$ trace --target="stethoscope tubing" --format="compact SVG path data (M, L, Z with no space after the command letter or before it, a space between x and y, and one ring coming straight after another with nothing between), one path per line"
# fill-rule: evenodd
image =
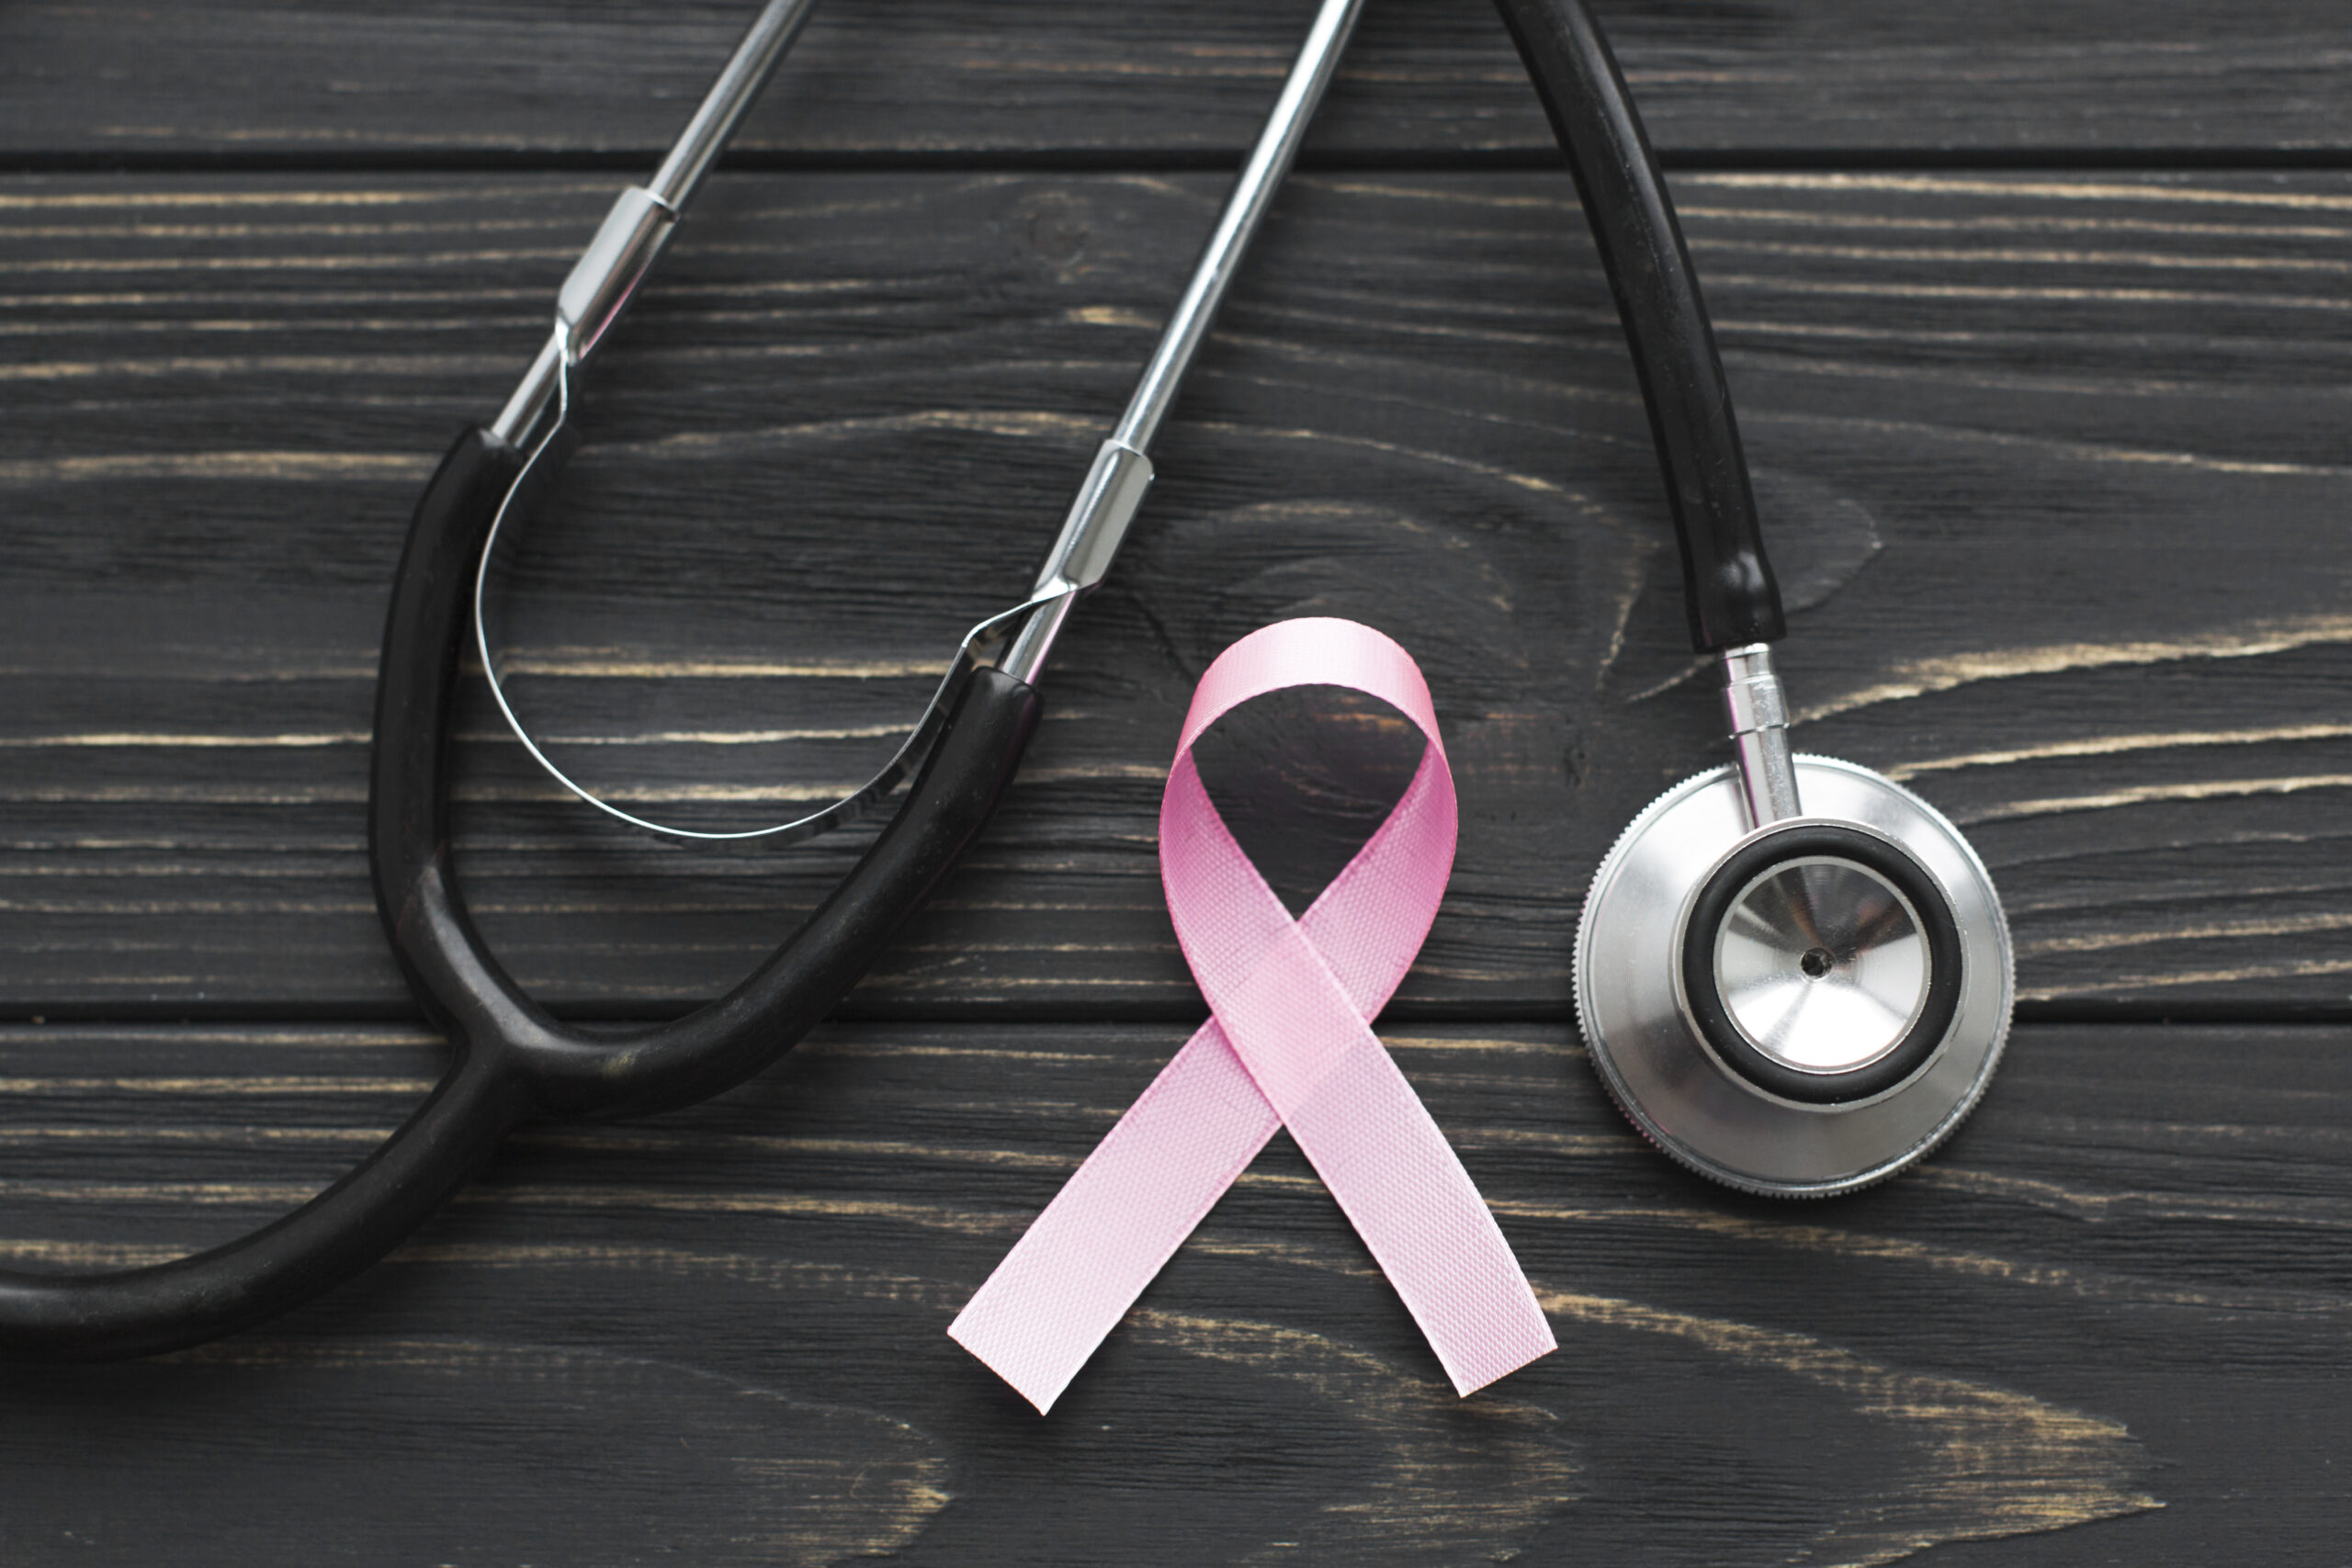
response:
M684 1018L617 1039L564 1026L531 999L488 950L459 896L450 850L450 720L478 565L488 534L529 457L501 426L467 431L449 450L421 499L394 583L379 671L368 813L371 863L379 913L416 998L453 1051L444 1078L409 1120L359 1167L302 1207L243 1239L173 1262L76 1277L0 1271L0 1354L58 1359L114 1359L186 1348L248 1326L336 1284L382 1257L481 1168L508 1129L530 1117L650 1113L707 1098L770 1065L832 1008L986 824L1035 729L1040 706L1032 685L1001 669L979 668L966 683L898 814L807 924L730 992ZM1578 0L1498 0L1574 169L1635 356L1682 548L1694 641L1717 650L1779 637L1781 609L1761 544L1719 357L1661 176L1604 39ZM1073 593L1040 606L1044 639L1015 640L1016 670L1035 671ZM1326 0L1316 35L1335 54L1359 0ZM1161 355L1146 378L1164 409L1174 378L1159 374ZM1116 536L1085 557L1098 578ZM1280 108L1301 129L1313 97ZM1251 168L1277 179L1289 154Z
M473 560L520 455L487 430L461 435L425 490L395 581L379 675L369 807L370 850L379 909L416 995L452 1048L448 1068L423 1105L362 1164L301 1207L242 1239L172 1262L99 1273L58 1276L0 1270L0 1352L43 1360L114 1359L179 1349L244 1329L346 1280L383 1257L478 1172L510 1129L530 1117L639 1114L691 1103L739 1083L787 1052L877 958L901 923L983 828L1015 770L1040 711L1035 690L995 671L978 671L899 813L805 926L731 992L683 1019L616 1040L565 1027L536 1005L488 952L458 895L449 850L449 731Z
M186 1258L138 1268L70 1275L0 1270L0 1356L55 1360L121 1359L186 1348L253 1325L340 1283L384 1256L479 1171L511 1128L529 1118L639 1115L691 1104L735 1086L775 1062L833 1009L987 824L1018 765L1041 711L1026 675L1040 668L1070 603L1106 570L1139 489L1126 482L1120 509L1088 511L1087 495L1131 472L1141 448L1108 441L1002 660L963 675L899 809L817 911L727 995L676 1021L618 1036L566 1027L533 1000L499 963L470 920L451 861L451 718L481 563L490 535L537 451L509 436L522 393L493 425L464 432L447 452L419 500L395 577L379 660L368 802L369 858L379 916L415 998L452 1048L448 1067L423 1105L356 1168L300 1208L243 1238ZM1360 8L1362 0L1322 0L1315 28L1121 426L1163 414L1290 160ZM807 14L809 0L773 0L736 58L774 60ZM749 98L746 80L731 67L710 100L727 99L729 126ZM593 328L600 334L627 298L625 289ZM651 251L625 259L641 276ZM559 341L573 322L560 310Z
M1582 0L1496 0L1563 149L1604 265L1636 368L1681 552L1687 611L1694 647L1705 653L1777 640L1786 634L1782 605L1765 550L1727 384L1708 313L1658 164L1610 46Z

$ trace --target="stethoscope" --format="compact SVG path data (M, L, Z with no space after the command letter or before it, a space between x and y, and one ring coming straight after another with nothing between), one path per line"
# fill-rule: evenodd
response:
M624 192L560 291L552 334L497 420L458 437L421 497L393 586L379 672L368 810L379 911L414 994L453 1054L429 1099L366 1162L307 1204L243 1239L169 1263L82 1276L0 1272L0 1353L107 1359L196 1345L263 1321L353 1276L392 1248L477 1171L506 1132L531 1116L623 1116L681 1107L730 1088L774 1062L836 1004L986 823L1038 720L1035 682L1075 601L1105 575L1153 474L1148 452L1326 87L1363 0L1327 0L1114 434L1101 446L1029 598L967 635L909 742L874 781L818 813L743 834L677 829L619 809L564 775L531 739L501 685L492 567L572 449L574 381L649 272L695 190L811 11L815 0L770 0L650 184ZM1756 1191L1826 1194L1883 1178L1927 1153L1967 1113L1999 1057L2011 991L2008 939L1984 869L1945 818L1887 779L1848 764L1789 753L1786 706L1767 648L1784 629L1712 333L1658 171L1604 39L1577 0L1498 0L1575 173L1631 341L1681 543L1694 641L1723 658L1738 762L1679 784L1637 818L1598 871L1577 938L1577 1001L1590 1055L1612 1095L1643 1132L1691 1168ZM449 863L448 739L461 648L476 644L510 725L566 788L635 826L693 837L795 840L869 809L909 771L914 777L896 815L808 921L734 990L679 1021L621 1037L567 1029L521 991L474 931Z
M1657 1146L1696 1171L1749 1191L1785 1196L1833 1195L1882 1180L1926 1156L1960 1124L1983 1093L2003 1050L2013 1000L2013 952L2000 905L1984 864L1949 818L1883 775L1843 761L1790 752L1788 703L1769 649L1786 631L1712 327L1654 154L1606 42L1579 0L1498 0L1572 167L1634 358L1679 536L1693 646L1720 659L1735 762L1677 784L1634 818L1596 870L1577 933L1573 980L1581 1031L1593 1065L1621 1110Z
M984 826L1015 769L1040 715L1035 685L1074 604L1106 573L1153 475L1148 451L1296 151L1351 29L1363 0L1323 0L1275 104L1114 432L1101 446L1027 600L972 629L908 742L876 779L821 812L752 833L687 835L796 840L867 811L907 773L914 774L897 813L808 921L732 991L676 1021L620 1036L568 1028L530 999L490 952L469 918L450 860L450 731L461 649L475 642L495 681L494 546L518 530L573 446L573 384L665 246L684 208L813 9L814 0L769 0L650 185L623 193L560 291L553 333L495 422L459 435L422 493L395 577L379 665L368 804L371 863L380 917L416 999L452 1046L448 1068L425 1101L368 1160L305 1205L243 1238L173 1262L81 1276L0 1270L0 1354L58 1359L128 1358L196 1345L259 1323L345 1280L392 1249L477 1171L507 1132L527 1118L639 1115L686 1105L730 1089L775 1062L834 1007ZM535 755L554 771L500 692L500 703ZM669 829L596 799L597 806L644 829Z

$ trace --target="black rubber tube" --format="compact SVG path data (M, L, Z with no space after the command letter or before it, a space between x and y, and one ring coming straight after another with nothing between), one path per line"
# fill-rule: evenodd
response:
M391 1250L480 1168L507 1131L530 1114L625 1114L674 1108L730 1088L778 1058L834 1006L978 832L1012 774L1039 714L1034 690L993 670L976 673L897 816L809 922L732 992L684 1019L616 1038L592 1037L557 1023L517 988L473 931L449 867L447 790L450 718L474 566L494 512L521 464L514 447L477 429L458 438L421 498L393 589L379 683L368 822L378 907L419 1002L453 1047L446 1077L411 1119L357 1168L299 1209L242 1239L179 1260L95 1274L0 1271L0 1356L41 1360L116 1359L187 1348L254 1325L345 1281Z
M412 1232L476 1170L529 1103L521 1085L492 1058L459 1046L442 1082L407 1122L359 1167L304 1205L244 1238L196 1255L152 1266L90 1274L0 1272L0 1352L13 1359L64 1361L126 1359L201 1344L254 1325L363 1270Z
M1702 652L1778 639L1786 631L1781 604L1761 539L1749 479L1711 323L1657 163L1605 38L1581 0L1496 0L1566 157L1606 270L1636 367L1680 546L1691 637Z
M478 485L474 473L511 474L511 449L475 430L454 446L420 510L394 604L379 686L370 812L370 843L379 911L420 1005L452 1039L513 1056L538 1111L569 1115L637 1114L691 1103L734 1085L773 1062L835 1005L985 824L1014 772L1039 715L1033 689L994 670L974 673L895 818L803 928L727 996L673 1022L623 1035L589 1034L558 1024L508 977L472 926L449 869L449 797L445 784L458 649L469 629L467 593L492 512L472 499L484 488L503 491L505 478ZM467 499L447 516L432 516L434 491ZM439 649L438 665L396 654L400 648Z

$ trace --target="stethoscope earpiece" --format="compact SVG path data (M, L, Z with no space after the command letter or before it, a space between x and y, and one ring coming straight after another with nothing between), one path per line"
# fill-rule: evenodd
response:
M1754 826L1740 768L1729 765L1679 783L1646 808L1620 837L1595 875L1577 935L1574 986L1584 1039L1597 1072L1622 1110L1652 1142L1693 1170L1747 1190L1782 1196L1828 1196L1885 1179L1930 1152L1966 1118L1996 1068L2005 1043L2014 986L2010 938L1988 873L1955 826L1919 797L1877 773L1830 758L1798 756L1791 763L1804 813Z

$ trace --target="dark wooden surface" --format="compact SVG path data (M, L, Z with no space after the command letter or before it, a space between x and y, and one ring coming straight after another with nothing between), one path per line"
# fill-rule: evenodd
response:
M2352 413L2352 31L2325 6L1608 4L1713 304L1793 621L1782 654L1806 747L1888 769L1959 818L1991 864L2018 936L2023 1023L1986 1106L1946 1153L1881 1192L1796 1207L1745 1201L1682 1175L1623 1127L1580 1059L1566 994L1572 922L1591 866L1646 797L1719 757L1711 683L1692 675L1644 417L1584 225L1498 23L1476 0L1375 0L1326 118L1156 454L1162 477L1111 584L1081 611L1050 676L1046 727L990 834L819 1040L719 1102L629 1126L537 1129L391 1262L302 1314L214 1349L121 1369L0 1371L0 1562L1201 1562L1764 1563L2349 1562L2352 905L2346 413ZM333 1179L413 1103L438 1068L376 929L359 820L378 618L409 504L451 434L492 411L532 349L569 258L698 91L742 8L443 5L394 14L214 5L0 8L0 1244L55 1267L162 1255L240 1233ZM716 815L772 812L876 761L962 626L1017 596L1179 283L1307 6L841 4L820 15L596 375L586 450L521 564L522 692L600 783ZM1385 1027L1530 1267L1564 1353L1459 1403L1328 1197L1280 1138L1045 1422L943 1337L952 1313L1199 1015L1159 903L1152 832L1159 777L1193 679L1233 637L1292 613L1349 614L1397 635L1430 671L1464 795L1462 857L1436 931ZM527 771L477 692L461 760L461 874L505 960L574 1017L664 1017L723 987L820 897L858 842L708 856L605 832ZM1379 817L1410 751L1376 716L1310 702L1243 716L1212 740L1210 780L1283 890L1310 893Z
M2304 0L2246 0L2226 7L2188 0L1964 0L1927 7L1860 0L1628 0L1602 13L1660 145L1675 155L1831 153L1853 162L1954 151L2032 155L2132 152L2279 160L2352 151L2352 53L2332 8ZM34 0L0 10L0 145L23 157L429 162L648 153L664 146L740 30L739 8L718 0L553 6L523 0L434 0L409 7L331 9L275 0L199 0L161 8L123 0ZM1022 161L1231 153L1250 141L1310 6L1220 0L1073 13L1063 0L876 0L820 11L783 79L744 128L746 152L791 160ZM1540 153L1549 137L1500 26L1476 0L1394 0L1370 9L1317 137L1317 152L1394 163L1463 152Z

